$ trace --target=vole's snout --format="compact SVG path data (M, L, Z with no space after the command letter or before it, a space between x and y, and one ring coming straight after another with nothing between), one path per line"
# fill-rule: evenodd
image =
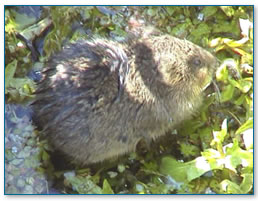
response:
M197 79L196 80L200 88L200 89L204 90L211 82L213 78L214 73L219 66L219 60L212 54L206 51L200 56L201 59L199 63L199 61L198 57L196 57L192 59L192 63L196 65L199 64L201 61L201 65L199 65L199 68L195 68L195 74Z
M215 78L215 73L221 64L221 61L217 58L214 56L212 60L209 64L209 69L211 76L211 80L214 80Z
M214 56L213 57L212 62L208 65L210 65L210 68L212 68L216 70L221 64L221 61L219 59Z

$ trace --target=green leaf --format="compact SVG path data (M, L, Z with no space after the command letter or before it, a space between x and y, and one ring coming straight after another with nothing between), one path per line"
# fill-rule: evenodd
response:
M117 171L121 173L124 172L126 168L125 165L121 164L118 164L117 170L119 170Z
M166 6L166 10L171 17L177 9L175 6Z
M253 174L244 174L240 176L244 177L240 185L236 184L236 183L229 180L223 180L220 184L221 189L225 192L231 194L245 194L249 193L252 189L253 185Z
M52 22L50 18L46 18L40 21L36 24L34 24L21 31L20 34L29 41L33 41L36 37L37 36L38 36L43 33L41 32L44 30L49 26L50 26Z
M114 33L120 36L125 36L127 33L119 27L117 26L116 26L114 31L111 32Z
M114 194L114 193L110 185L106 179L104 179L103 184L102 193L105 194Z
M175 36L181 38L179 37L184 37L188 35L189 29L190 31L193 26L192 23L189 19L186 19L185 23L181 24L177 24L172 30L171 34Z
M206 172L211 170L210 166L207 162L204 157L199 157L194 160L185 163L183 162L179 162L175 159L170 157L164 157L161 162L161 166L160 170L162 174L170 175L172 178L178 182L182 182L187 183L191 181L196 178L200 177L202 175Z
M251 128L253 128L253 118L251 118L249 119L237 129L236 134L237 135L242 133L247 130Z
M213 30L212 30L214 34L217 33L224 33L228 32L233 34L235 36L239 36L240 32L238 19L234 19L231 21L229 21L225 19L218 19L217 23L213 25Z
M33 95L31 95L35 88L35 84L34 83L31 79L27 78L15 78L14 76L16 71L17 65L17 60L12 61L14 62L9 63L5 69L5 94L9 94L11 98L16 100L17 102L19 98L20 102L21 101L26 97L30 97Z
M240 89L243 93L246 93L252 88L253 84L253 83L244 79L241 79L240 81L239 79Z
M234 48L243 46L244 45L240 42L242 41L228 40L225 39L224 41L226 45L227 44L230 48Z
M194 156L198 155L200 150L199 149L197 146L185 143L181 143L180 146L180 150L181 152L185 157Z
M207 18L213 15L217 12L218 7L216 6L205 6L203 10L201 11L204 15L205 18Z
M28 16L25 14L21 14L12 10L12 14L14 15L15 19L15 23L16 23L18 27L17 28L18 31L20 31L26 27L36 22L36 18L32 16Z
M253 60L254 56L253 58L253 53L250 54L245 52L245 51L240 52L242 53L241 63L242 61L242 63L246 63L250 65L253 65Z
M17 28L17 24L16 23L13 19L9 18L8 23L5 23L5 30L8 34L15 33Z
M226 158L228 159L226 165L229 169L235 168L239 165L241 165L244 167L248 167L252 168L253 166L253 153L249 151L244 150L240 148L237 140L235 139L233 139L233 145L232 143L226 146Z
M201 23L198 27L191 32L191 35L194 37L199 38L204 35L208 35L211 31L211 27L209 26L205 23Z
M188 182L187 177L187 171L189 167L190 166L182 162L178 162L176 159L168 157L163 157L165 158L162 158L160 171L161 171L162 175L163 174L169 175L178 182Z
M86 9L82 14L83 19L85 20L90 19L91 15L91 11L88 9ZM88 6L87 5L87 7L88 7Z
M217 81L226 81L228 78L228 73L229 75L227 67L224 63L224 65L221 65L216 72L216 77Z
M253 83L250 82L250 81L243 79L241 79L237 81L233 79L229 78L228 80L232 86L233 86L239 89L244 93L247 93L251 88L253 84Z
M7 67L5 69L5 89L7 89L10 85L11 82L14 77L15 71L16 73L17 64L17 60L15 60L13 61L7 65ZM7 90L6 91L7 93Z
M245 194L249 193L253 186L253 174L244 174L240 176L244 177L243 178L242 183L241 181L240 187L243 193Z
M73 174L68 174L69 172L64 174L65 178L65 180L68 184L72 186L73 190L79 193L80 194L102 194L102 189L91 180L91 176L84 177L80 176L76 176Z
M211 134L213 129L210 127L205 127L201 129L200 129L198 133L201 140L203 149L206 149L210 147L210 143L212 140L213 139Z
M246 96L247 95L243 94L236 100L233 100L234 104L238 105L239 106L243 104Z
M187 171L187 177L188 181L192 181L192 180L201 176L205 173L211 170L211 168L209 164L204 157L199 157L194 160L189 162L187 162L187 164L189 167L189 169Z
M223 90L221 93L220 102L223 102L221 103L232 100L234 93L235 89L234 86L230 85L227 85Z
M42 156L42 160L45 161L49 161L50 157L48 153L44 150L43 149Z
M11 83L9 83L9 86L17 89L22 88L26 85L29 84L31 86L33 85L33 81L28 78L15 78L11 80ZM28 87L27 85L26 87Z
M201 153L203 157L207 160L212 170L217 169L223 169L224 167L224 158L219 151L218 151L214 149L206 149L205 151Z
M235 11L232 6L220 6L221 10L229 17L232 17L234 15Z
M235 184L237 183L231 182L232 181L225 179L227 180L223 180L220 184L220 188L225 192L228 194L242 194L242 192L239 186L240 185Z
M224 119L224 120L221 127L221 131L213 131L213 136L214 138L212 142L211 141L211 145L218 144L222 144L224 141L224 139L227 134L227 119Z
M147 14L151 16L155 16L157 12L157 10L153 8L151 8L147 10Z

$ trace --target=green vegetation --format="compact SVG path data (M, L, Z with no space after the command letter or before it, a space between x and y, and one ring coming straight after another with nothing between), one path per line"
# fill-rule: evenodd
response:
M216 73L216 90L211 86L205 91L206 95L203 106L193 119L185 122L176 130L172 131L165 137L154 143L151 150L140 144L136 152L127 155L114 162L98 164L86 169L66 170L57 173L51 166L44 141L40 141L37 145L41 148L41 171L49 173L62 187L66 193L99 194L125 193L136 194L201 194L205 193L234 194L253 194L253 26L253 7L247 6L161 6L123 7L119 6L97 8L92 6L82 7L60 7L54 6L45 8L48 16L52 21L53 27L44 40L44 48L45 56L41 56L38 62L34 63L31 58L31 52L19 38L18 40L16 33L23 33L37 23L42 25L33 18L16 12L11 8L5 9L5 90L6 104L12 102L20 104L33 99L32 93L35 89L35 84L26 75L32 68L41 68L44 61L61 48L64 43L82 38L88 38L94 35L120 40L126 36L126 28L130 17L141 18L147 23L164 32L180 38L185 38L207 49L214 51L221 64ZM73 29L74 25L81 28Z

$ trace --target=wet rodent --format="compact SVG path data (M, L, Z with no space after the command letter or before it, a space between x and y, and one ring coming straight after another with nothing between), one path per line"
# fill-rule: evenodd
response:
M120 43L104 39L82 40L65 46L63 50L50 59L42 73L43 77L39 84L36 93L36 101L32 104L35 112L34 117L54 148L67 155L72 162L83 165L99 162L111 158L133 151L140 140L144 139L148 141L158 138L184 120L188 118L200 107L202 100L202 91L210 82L217 63L216 58L206 50L186 40L182 40L166 34L149 34L135 37Z

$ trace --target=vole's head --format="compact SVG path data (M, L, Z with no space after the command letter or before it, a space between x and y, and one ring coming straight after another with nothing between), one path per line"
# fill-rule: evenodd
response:
M200 47L186 40L182 40L175 38L171 36L165 35L166 36L155 37L153 42L155 51L155 60L158 64L158 70L160 73L161 79L164 84L172 89L180 90L183 91L187 90L191 91L195 91L197 96L211 81L213 74L217 66L217 59L212 54Z

